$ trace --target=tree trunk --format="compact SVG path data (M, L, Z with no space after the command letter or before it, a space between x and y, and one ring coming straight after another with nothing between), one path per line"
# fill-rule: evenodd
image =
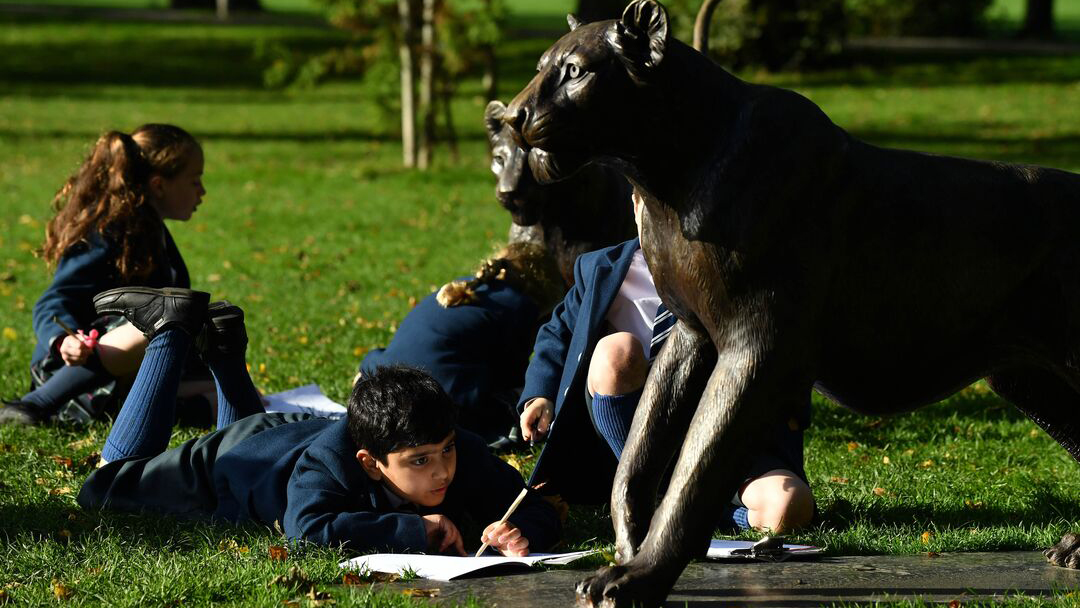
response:
M693 30L693 47L703 54L707 54L708 48L708 37L709 27L714 10L721 0L703 0L702 4L697 14Z
M431 164L435 142L435 116L436 110L434 100L435 56L436 52L435 45L434 18L436 0L422 0L421 24L419 104L422 123L422 128L417 166L421 169L427 169Z
M484 69L482 80L482 86L486 103L487 102L498 99L498 88L497 59L494 45L486 44L481 47L481 53L483 57ZM493 11L492 0L485 0L485 7L489 14Z
M414 168L417 164L416 141L416 108L414 86L415 78L413 41L414 37L413 24L413 12L410 0L397 0L401 32L401 37L399 49L400 71L403 163L406 168Z
M580 21L587 23L607 19L612 19L620 17L627 3L626 0L578 0L576 14Z
M1053 0L1026 0L1026 8L1024 24L1018 36L1025 38L1050 39L1055 37L1053 9Z
M219 11L219 5L222 1L227 2L227 10L258 11L264 10L263 9L259 0L170 0L169 4L170 8L177 9L201 9Z
M458 140L452 114L452 102L455 92L455 88L453 83L446 74L445 69L440 69L440 102L444 115L444 121L446 128L446 139L449 148L451 163L455 165L460 165L460 154L458 144Z

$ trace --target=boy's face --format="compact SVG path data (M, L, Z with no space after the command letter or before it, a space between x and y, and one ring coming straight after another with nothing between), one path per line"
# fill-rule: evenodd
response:
M381 481L398 496L419 506L432 507L441 504L445 498L447 490L455 475L456 467L455 433L452 431L442 442L406 448L388 453L385 464L376 459L367 449L362 449L357 452L356 457L369 477L377 481Z

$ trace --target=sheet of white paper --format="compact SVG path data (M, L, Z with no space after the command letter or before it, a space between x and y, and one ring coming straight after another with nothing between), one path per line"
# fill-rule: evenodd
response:
M400 573L407 570L413 572L421 578L443 581L449 581L461 576L488 568L510 564L528 567L541 563L553 565L564 565L588 555L599 552L597 549L577 552L557 554L535 554L525 557L506 557L500 556L462 557L435 555L409 554L377 554L361 556L341 563L340 567L351 570L361 571L365 570L388 573Z
M748 549L753 546L754 541L722 540L713 539L710 544L707 554L707 558L722 559L753 559L748 555L734 555L732 552L737 549ZM785 549L791 552L793 556L800 555L808 555L817 554L822 552L822 548L814 546L791 544L784 544Z
M266 412L303 413L311 414L316 416L335 419L344 417L347 411L345 407L329 399L316 383L303 386L266 396Z

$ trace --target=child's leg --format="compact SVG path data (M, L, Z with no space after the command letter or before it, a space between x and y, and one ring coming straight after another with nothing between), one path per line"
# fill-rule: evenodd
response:
M175 415L175 401L185 359L192 342L191 336L184 329L170 327L159 333L149 342L143 360L131 389L112 428L102 451L102 459L108 461L133 457L149 457L162 452L167 447Z
M201 349L202 357L214 376L217 386L217 428L221 429L244 417L264 411L261 398L255 388L247 370L245 358L247 339L243 311L238 307L224 303L212 305L206 328L207 335Z
M814 515L814 500L809 486L793 472L785 469L774 469L750 481L741 492L740 497L746 511L742 515L748 526L761 530L768 530L774 533L783 533L809 524ZM738 523L740 514L736 511L734 518Z
M598 432L603 436L617 457L621 456L637 404L648 373L649 365L640 342L629 332L616 332L599 340L590 361L587 384L591 397L591 415Z
M40 386L20 398L21 402L35 406L45 415L53 415L63 404L81 394L92 391L114 380L114 376L104 369L98 356L92 355L83 366L65 366L59 369Z

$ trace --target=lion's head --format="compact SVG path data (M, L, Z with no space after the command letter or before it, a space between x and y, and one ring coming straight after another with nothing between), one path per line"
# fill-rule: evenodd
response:
M485 122L492 160L491 169L497 179L496 186L496 196L500 204L510 212L514 224L521 226L531 226L539 221L543 207L547 202L540 185L534 180L528 165L528 151L519 145L511 129L502 120L506 107L502 102L496 100L489 103L485 111Z
M621 19L581 24L572 16L567 16L571 30L544 53L538 64L538 73L510 104L502 117L532 148L529 152L529 163L536 179L543 183L564 179L595 157L604 155L632 137L635 122L649 120L648 108L637 108L631 100L642 98L635 94L661 62L669 39L668 19L665 10L653 0L637 0L627 6Z

